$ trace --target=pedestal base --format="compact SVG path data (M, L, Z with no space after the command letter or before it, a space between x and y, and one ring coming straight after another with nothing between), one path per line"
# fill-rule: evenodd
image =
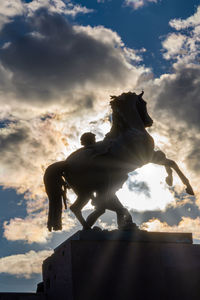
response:
M186 300L190 299L195 300L200 299L200 246L191 244L191 234L143 233L124 233L117 231L113 233L99 233L99 235L93 231L83 231L76 234L71 238L55 249L55 253L44 261L43 266L43 271L44 289L48 300L108 300L137 300L141 299L166 300Z

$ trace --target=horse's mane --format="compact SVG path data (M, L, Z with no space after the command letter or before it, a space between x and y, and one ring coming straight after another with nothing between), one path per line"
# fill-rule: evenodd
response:
M115 110L115 108L119 106L131 96L136 95L137 94L130 92L126 92L128 93L123 93L117 96L113 95L110 96L111 99L110 104L113 111Z
M111 99L110 104L112 111L112 127L110 131L107 135L107 137L112 138L113 138L121 131L125 130L127 126L125 121L120 112L121 105L123 105L126 100L136 94L131 92L126 92L128 93L122 93L122 94L117 96L113 95L110 96Z

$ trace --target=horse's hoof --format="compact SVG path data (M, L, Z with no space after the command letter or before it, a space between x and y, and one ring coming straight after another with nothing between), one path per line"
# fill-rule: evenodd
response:
M173 179L169 176L167 176L165 180L168 185L171 186L172 186L173 182Z
M96 226L95 225L92 229L99 232L103 230L99 227L97 226Z
M91 227L88 225L84 225L86 226L83 226L82 230L84 231L85 230L91 230Z
M139 230L139 228L136 223L128 223L126 224L125 224L119 227L120 230L125 231L135 231Z
M189 186L186 188L186 192L191 195L195 195L193 190L191 186Z

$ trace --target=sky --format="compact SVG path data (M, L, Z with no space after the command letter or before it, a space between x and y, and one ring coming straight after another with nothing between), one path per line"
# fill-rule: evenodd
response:
M63 212L63 232L48 233L46 226L48 209L48 203L42 180L45 168L52 163L64 159L71 153L80 147L79 137L86 131L91 131L96 134L97 140L101 140L110 128L109 118L111 111L109 105L110 95L117 95L130 91L138 93L144 89L145 93L143 98L147 101L149 113L155 122L149 130L155 141L156 148L165 152L170 159L174 159L189 179L195 192L195 196L188 196L175 173L173 187L168 187L165 182L166 173L163 167L149 164L129 174L129 178L117 193L120 200L130 211L134 222L143 229L153 231L193 232L194 243L200 243L200 195L199 191L200 159L200 23L200 2L196 0L92 0L85 1L55 0L1 0L0 8L0 152L0 291L35 292L37 283L41 281L41 265L43 260L50 255L55 247L82 228L69 210ZM96 224L102 228L110 230L116 228L116 215L107 211ZM82 213L86 216L93 210L90 203ZM71 191L68 198L72 204L76 196Z

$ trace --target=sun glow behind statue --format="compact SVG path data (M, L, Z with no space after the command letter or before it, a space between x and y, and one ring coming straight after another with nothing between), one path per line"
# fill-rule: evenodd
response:
M129 179L123 184L122 188L118 190L116 194L122 204L130 210L132 209L138 211L164 210L169 204L175 202L173 192L169 188L165 182L167 174L164 167L149 163L141 168L138 169L134 172L129 174ZM109 119L101 114L101 115L98 119L104 120L100 122L96 121L94 122L90 120L87 125L87 130L95 133L97 141L100 141L106 134L110 129L110 125ZM156 147L164 148L168 142L168 139L155 132L151 134L154 139ZM72 203L76 200L76 195L71 191L69 195L70 201ZM173 181L175 186L179 184L178 176L174 176ZM84 208L84 210L91 209L93 208L90 201ZM74 150L80 147L79 141L74 144L73 150ZM68 156L69 152L65 150L65 155Z
M117 195L120 200L127 208L139 211L154 210L164 210L168 204L173 202L174 200L173 194L170 191L165 182L166 173L164 167L156 166L152 164L148 164L134 172L129 174L129 179L117 193ZM128 181L132 182L134 187L130 188L130 184L128 184Z
M118 190L116 194L122 204L130 210L142 211L161 210L163 211L169 204L174 202L174 196L167 186L165 182L166 173L164 168L160 166L156 166L152 164L148 164L134 172L129 174L129 180L125 182L121 189ZM76 198L75 194L71 192L69 196L72 204ZM91 209L93 208L90 202L84 207L84 210ZM174 178L174 184L178 184L178 179ZM130 188L130 182L133 183L133 188ZM148 187L148 190L145 188Z

